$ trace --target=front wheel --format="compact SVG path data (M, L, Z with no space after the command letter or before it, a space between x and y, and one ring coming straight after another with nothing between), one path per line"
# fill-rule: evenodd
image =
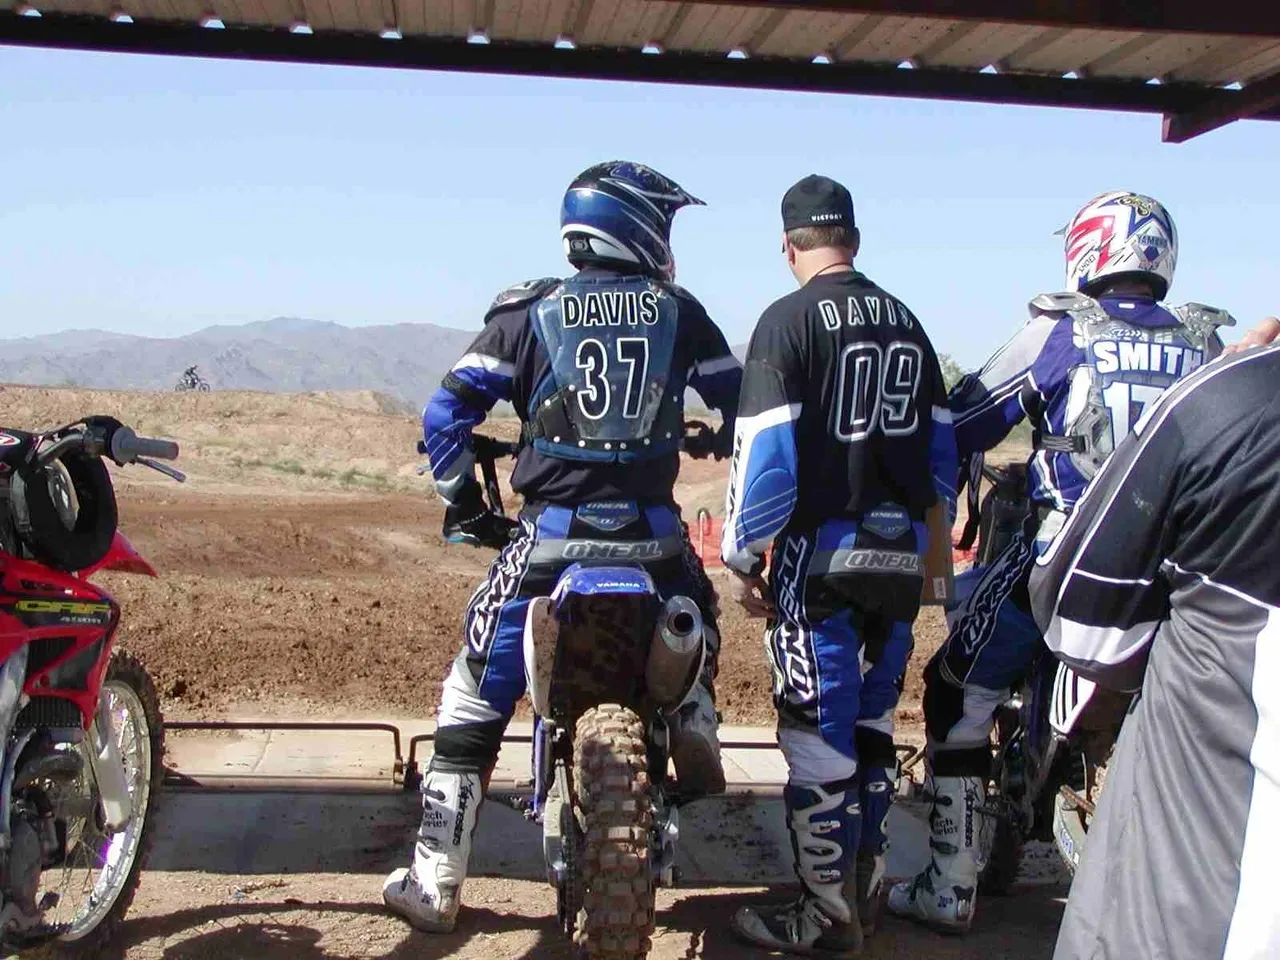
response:
M576 724L574 758L577 803L585 842L581 868L584 893L577 934L578 945L591 960L641 960L649 954L654 923L654 895L650 848L653 817L644 724L633 711L610 703L586 711Z
M80 745L84 761L83 772L54 799L54 819L65 832L65 852L62 863L48 868L41 876L42 891L57 894L57 904L45 914L45 921L66 928L58 943L62 955L99 956L133 901L153 838L151 819L163 774L163 719L154 683L140 662L130 654L116 650L107 669L100 695L111 715L114 736L124 767L133 816L121 830L110 834L105 828L101 797L88 756L88 739Z

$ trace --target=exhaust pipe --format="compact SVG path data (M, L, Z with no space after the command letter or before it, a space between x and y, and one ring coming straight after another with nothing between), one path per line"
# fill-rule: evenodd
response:
M686 696L691 685L691 676L702 657L704 627L700 611L695 603L686 596L674 596L666 602L660 615L648 656L645 676L648 693L655 703L665 711L676 707Z

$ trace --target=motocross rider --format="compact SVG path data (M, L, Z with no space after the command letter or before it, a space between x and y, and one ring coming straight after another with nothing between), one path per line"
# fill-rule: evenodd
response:
M931 795L931 863L912 880L896 884L889 893L889 911L945 930L967 931L974 915L979 867L978 850L995 712L1043 646L1031 613L1027 583L1035 558L1047 548L1099 466L1164 390L1222 352L1216 326L1234 323L1227 313L1194 303L1171 309L1162 303L1174 276L1178 234L1169 212L1153 198L1130 192L1108 192L1087 202L1064 229L1067 292L1039 295L1029 303L1030 319L978 372L966 376L953 389L949 399L964 478L967 461L972 513L982 453L998 445L1025 416L1032 424L1034 451L1027 468L1031 511L1021 533L987 568L968 571L957 580L957 605L948 612L949 637L926 667L923 706L927 735L926 792Z
M678 209L703 203L658 172L635 162L613 161L592 166L573 181L563 199L560 234L575 276L526 282L499 294L487 313L483 330L446 377L422 414L426 449L439 494L446 503L445 537L502 549L465 613L463 648L444 683L432 760L422 782L423 814L412 865L387 877L383 897L389 908L423 931L448 932L454 928L480 803L506 727L525 688L522 640L530 600L549 594L566 566L565 547L570 540L608 541L647 547L645 564L662 592L688 595L703 608L709 656L699 682L671 722L671 754L684 796L708 795L724 791L712 687L718 650L714 590L690 544L672 494L678 471L686 384L725 417L714 444L717 460L729 454L743 369L720 331L694 296L676 285L669 230ZM512 401L522 422L522 444L511 485L526 500L517 525L489 511L474 473L471 433L497 401ZM613 442L600 440L602 422Z

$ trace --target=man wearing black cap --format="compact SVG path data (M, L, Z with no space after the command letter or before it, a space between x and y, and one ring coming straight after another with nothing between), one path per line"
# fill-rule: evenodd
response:
M749 344L738 417L722 550L724 562L737 576L737 598L753 615L768 618L766 644L774 671L779 743L790 769L784 796L803 894L795 903L764 909L742 908L734 918L735 929L751 942L779 951L838 957L855 955L874 921L894 765L892 722L921 597L926 512L942 496L954 511L956 457L943 377L932 345L911 310L852 267L860 243L850 192L829 178L810 175L791 188L782 200L783 251L801 289L775 302L763 313ZM768 583L763 579L766 551L772 546Z

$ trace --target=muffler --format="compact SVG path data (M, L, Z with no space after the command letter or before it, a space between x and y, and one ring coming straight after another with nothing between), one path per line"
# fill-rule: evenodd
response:
M700 611L695 603L687 597L675 596L666 601L660 614L646 665L645 679L649 696L662 710L670 710L679 705L688 693L702 659L704 639L704 626Z

